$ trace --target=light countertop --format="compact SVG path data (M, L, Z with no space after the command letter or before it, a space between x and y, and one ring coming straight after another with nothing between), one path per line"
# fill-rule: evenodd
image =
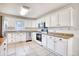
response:
M75 36L73 35L75 34L69 33L60 33L56 32L58 33L51 32L47 32L49 33L45 35L47 35L57 37L65 39L69 39ZM41 33L44 34L46 33Z

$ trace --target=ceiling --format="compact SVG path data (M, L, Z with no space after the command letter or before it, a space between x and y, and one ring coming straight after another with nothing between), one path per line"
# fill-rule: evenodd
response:
M27 13L24 17L37 18L46 13L52 10L55 10L56 9L64 6L68 4L66 3L0 3L0 12L7 13L5 14L10 14L14 15L21 16L20 13L20 7L23 6L28 6L30 8L30 12L29 10L28 15Z

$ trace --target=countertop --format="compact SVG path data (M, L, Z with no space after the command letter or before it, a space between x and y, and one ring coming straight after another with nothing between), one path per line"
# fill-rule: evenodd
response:
M69 39L75 36L73 35L75 34L69 33L62 33L56 32L58 33L51 32L46 33L48 34L44 33L41 34L45 34L51 36L57 37L65 39Z
M43 33L41 32L40 31L38 28L27 28L24 30L18 30L20 31L15 30L11 30L11 29L7 31L6 32L6 33L19 32L26 32L24 33L29 32L39 32L41 33L44 34L51 36L62 38L67 39L69 39L75 36L74 35L73 33L67 33L55 32L49 32L46 34L47 33Z
M36 28L30 28L32 29L28 29L20 30L8 30L4 32L38 32L38 29Z

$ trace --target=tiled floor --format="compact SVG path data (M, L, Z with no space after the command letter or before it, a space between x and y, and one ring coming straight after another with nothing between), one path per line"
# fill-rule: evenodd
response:
M37 42L31 41L31 42L27 42L26 44L26 42L22 42L17 44L12 44L14 45L10 44L12 45L8 45L8 56L54 56L56 55L45 48L36 43ZM16 48L15 49L15 47L16 47Z

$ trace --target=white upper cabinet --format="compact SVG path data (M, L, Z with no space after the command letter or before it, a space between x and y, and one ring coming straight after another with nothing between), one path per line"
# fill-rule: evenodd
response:
M38 27L38 24L44 22L45 22L45 21L44 17L40 17L42 18L37 19L36 23L36 27Z
M36 24L36 20L31 20L31 27L34 27L35 29L37 22Z
M56 12L51 14L50 26L50 27L57 26L58 26L58 13Z
M41 17L38 22L38 23L45 22L45 17Z
M50 14L48 15L46 15L45 18L46 27L50 27L51 23L50 25Z
M33 20L26 20L25 25L25 27L33 27L34 25Z
M61 9L59 9L59 10L48 14L40 18L39 18L37 22L41 23L39 22L45 22L47 27L53 27L58 26L56 27L60 26L58 27L63 26L79 26L78 21L79 17L78 14L79 16L78 10L79 12L79 8L77 7L72 8L74 7L65 7Z
M66 8L59 11L59 18L58 16L59 20L59 25L62 26L71 26L71 8Z
M69 8L64 8L58 11L56 11L41 18L41 21L45 21L47 27L51 27L60 26L71 26L71 7Z

